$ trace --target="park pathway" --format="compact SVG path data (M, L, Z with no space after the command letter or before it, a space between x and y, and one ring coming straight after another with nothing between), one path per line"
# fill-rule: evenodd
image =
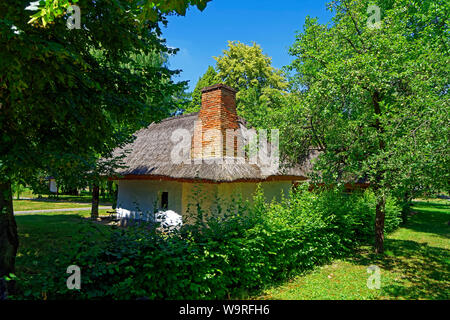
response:
M18 211L14 211L14 214L29 214L38 213L57 212L77 211L86 211L91 210L91 207L85 207L81 208L72 208L52 209L36 210ZM100 205L99 210L104 210L111 209L111 206L101 206Z

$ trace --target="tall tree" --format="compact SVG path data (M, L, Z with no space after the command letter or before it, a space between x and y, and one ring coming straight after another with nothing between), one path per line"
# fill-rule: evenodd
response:
M367 179L377 198L375 225L375 249L378 254L383 252L385 204L386 194L422 190L432 182L435 188L448 188L449 177L448 108L448 70L449 60L448 43L449 39L448 26L449 6L443 1L381 1L374 8L371 1L354 0L332 1L329 8L334 12L333 23L327 26L319 24L316 19L307 18L302 32L298 33L296 41L289 51L295 58L290 68L294 74L294 81L300 93L301 101L295 108L286 109L280 122L286 136L283 148L294 161L308 153L312 147L323 151L316 164L319 179L331 182L341 182L356 178ZM378 8L381 14L378 22Z
M190 113L199 111L201 106L201 89L218 83L219 80L217 74L216 70L212 66L208 66L208 68L205 74L199 78L195 88L191 96L192 99L185 111L186 113Z
M248 89L254 87L264 88L285 89L288 85L281 71L273 67L271 57L267 56L259 45L253 42L251 46L245 44L238 41L228 41L228 50L223 50L223 55L215 58L217 64L216 68L220 79L230 86L241 89Z
M152 103L170 96L180 88L169 79L174 73L165 66L143 67L132 58L138 55L171 54L177 52L168 48L161 36L160 23L166 24L165 15L174 11L183 14L188 6L195 4L202 6L208 1L159 1L147 2L122 0L116 1L76 1L81 10L81 29L67 29L65 12L69 4L67 0L51 0L41 1L33 22L29 24L30 12L23 9L30 3L7 0L0 3L0 217L0 282L4 282L5 276L14 272L15 258L19 242L13 212L11 192L11 177L19 177L23 181L31 180L38 170L66 173L89 163L99 155L109 155L116 146L128 142L136 127L128 123L138 124L160 104ZM132 68L139 68L140 72L132 72Z
M193 102L190 109L192 111L196 111L200 108L201 88L220 82L228 85L238 90L237 99L237 110L239 115L243 117L254 126L263 126L272 109L277 108L284 100L287 93L288 84L281 70L274 68L270 57L265 54L260 46L254 43L250 46L237 41L230 41L228 44L228 50L223 50L223 56L215 57L216 63L215 68L209 67L207 72L199 81L193 94Z

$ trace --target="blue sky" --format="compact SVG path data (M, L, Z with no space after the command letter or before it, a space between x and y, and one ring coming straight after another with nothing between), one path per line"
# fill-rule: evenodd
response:
M190 89L193 90L198 79L206 70L208 66L216 64L212 56L219 56L226 47L228 40L238 40L249 45L253 40L263 48L264 53L272 57L273 66L279 68L290 63L291 58L288 54L288 48L294 42L296 31L302 30L306 16L317 17L322 24L331 21L331 13L326 10L326 4L330 0L281 0L277 2L272 0L212 0L202 13L194 7L188 11L185 17L170 16L168 27L163 29L163 35L167 40L168 46L181 49L177 55L170 58L169 62L172 69L182 69L182 73L176 80L190 80Z

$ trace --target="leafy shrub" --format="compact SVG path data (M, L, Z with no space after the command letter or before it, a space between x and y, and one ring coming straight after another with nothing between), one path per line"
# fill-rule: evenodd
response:
M333 189L320 192L315 201L316 211L321 211L326 215L334 218L339 233L344 240L349 239L360 241L364 241L373 240L374 234L376 199L374 194L371 190L361 191L355 191L350 194L346 194L337 189ZM397 229L401 222L401 209L394 197L388 196L386 200L385 217L385 232L388 233Z

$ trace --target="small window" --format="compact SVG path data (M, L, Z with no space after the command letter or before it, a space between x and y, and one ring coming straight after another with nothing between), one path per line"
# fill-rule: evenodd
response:
M168 208L168 192L162 192L161 197L161 208L165 210L169 209Z

